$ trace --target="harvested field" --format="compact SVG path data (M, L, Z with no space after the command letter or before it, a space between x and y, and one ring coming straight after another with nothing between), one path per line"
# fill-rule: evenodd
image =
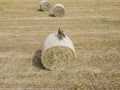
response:
M66 89L95 90L119 90L120 84L120 0L61 0L48 0L51 2L51 6L54 6L57 2L62 3L65 7L66 12L64 17L52 17L50 14L53 12L41 12L39 9L39 0L0 0L0 90L5 88L9 90L12 89L12 90L20 88L23 89L36 89L43 88L47 90L54 89L58 89L62 90ZM70 38L72 40L76 50L77 57L74 65L70 68L66 70L62 71L51 71L46 69L41 63L40 55L44 40L48 34L58 31L58 26L65 30L64 31Z

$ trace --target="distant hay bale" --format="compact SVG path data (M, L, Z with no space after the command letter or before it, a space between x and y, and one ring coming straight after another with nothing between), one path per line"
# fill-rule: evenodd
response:
M44 66L48 69L53 70L62 70L68 67L74 62L76 54L75 55L75 50L72 42L66 34L66 37L61 40L60 41L57 35L59 34L55 33L52 33L54 34L50 34L46 39L44 43L43 49L42 52L42 62Z
M43 11L50 11L51 6L49 2L46 0L42 0L40 3L40 9Z
M54 16L59 17L60 17L64 16L65 12L65 9L63 5L61 4L56 4L53 8L53 12Z

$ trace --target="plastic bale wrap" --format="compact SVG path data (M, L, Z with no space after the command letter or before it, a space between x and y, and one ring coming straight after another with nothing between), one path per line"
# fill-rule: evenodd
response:
M59 34L55 33L52 33L54 34L51 34L45 39L43 48L42 53L42 62L44 66L48 69L53 70L64 70L66 68L71 66L71 65L74 61L76 56L74 47L72 42L66 34L66 37L61 40L60 41L57 35Z
M53 8L53 15L57 17L61 17L64 16L65 12L65 9L63 5L61 4L56 4Z
M40 3L40 9L43 11L50 11L51 6L49 2L46 0L42 0Z

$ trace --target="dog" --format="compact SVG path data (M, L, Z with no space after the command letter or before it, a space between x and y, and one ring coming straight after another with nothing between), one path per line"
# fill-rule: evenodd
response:
M64 33L59 26L58 33L58 38L61 40L66 37Z

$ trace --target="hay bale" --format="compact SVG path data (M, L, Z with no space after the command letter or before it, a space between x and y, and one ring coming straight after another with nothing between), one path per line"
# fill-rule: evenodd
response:
M49 2L46 0L42 0L40 3L40 9L43 11L50 11L51 6Z
M42 52L42 62L44 66L48 69L53 70L62 70L68 67L74 62L76 54L75 55L75 50L72 42L66 34L66 37L61 40L59 40L58 35L58 33L52 33L54 34L50 34L46 39L44 43L43 49Z
M61 4L56 4L53 8L53 12L54 16L59 17L60 17L64 16L65 12L65 9L63 5Z

